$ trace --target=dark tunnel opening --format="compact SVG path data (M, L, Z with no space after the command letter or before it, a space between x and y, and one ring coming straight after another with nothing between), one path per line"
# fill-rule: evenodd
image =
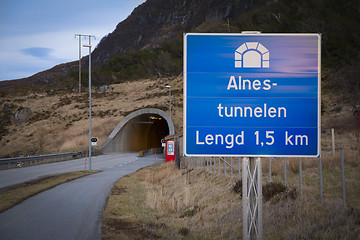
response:
M145 113L143 114L139 114L129 119L118 131L111 141L104 146L103 152L131 152L138 151L155 148L162 148L161 140L170 134L169 124L167 120L162 116L158 114L154 113Z
M161 148L161 139L168 135L169 135L169 128L167 122L161 116L154 114L144 114L136 117L132 119L123 127L121 135L121 139L119 142L122 151L137 151L154 148Z
M169 128L166 121L164 119L159 116L157 119L153 119L153 123L150 128L148 138L148 145L146 145L150 148L160 148L162 144L161 145L161 141L164 137L169 135Z
M160 109L152 108L144 108L133 112L123 118L108 137L101 147L101 151L104 153L119 152L132 152L156 148L161 148L162 146L161 140L165 137L170 135L175 134L174 124L173 123L170 116Z

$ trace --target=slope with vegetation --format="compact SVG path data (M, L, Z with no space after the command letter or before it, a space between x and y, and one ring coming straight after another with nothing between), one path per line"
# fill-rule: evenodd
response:
M211 171L205 167L176 169L171 162L148 167L119 180L111 191L103 216L102 239L242 239L242 214L241 189L242 183L235 172L232 178L228 169L226 178L221 170L220 174ZM328 156L324 157L323 180L323 199L319 200L318 175L317 159L303 159L303 195L299 190L299 170L298 159L288 159L287 172L287 188L283 184L283 159L273 160L272 169L272 182L269 183L268 175L267 159L263 158L263 239L358 239L360 232L360 186L358 181L360 172L359 156L351 151L346 156L346 179L347 207L343 206L341 199L341 190L339 162L339 154L335 157Z
M93 53L94 68L92 73L93 85L98 87L104 84L141 85L141 81L151 81L153 85L161 85L169 79L177 79L177 83L181 82L183 46L182 39L183 32L229 32L234 33L246 30L256 30L266 33L298 33L309 32L322 34L322 127L325 129L334 127L338 133L354 131L355 121L351 109L360 105L360 84L359 77L360 49L357 45L360 41L360 2L355 0L336 1L332 0L295 1L279 0L263 1L259 0L231 1L214 0L210 1L200 0L189 1L179 0L148 0L137 8L126 20L118 24L117 28L103 39ZM0 82L0 119L1 156L11 155L9 150L32 154L53 151L57 144L62 149L74 149L84 147L77 141L65 148L61 140L56 144L47 144L63 134L66 139L66 131L60 135L60 131L70 129L70 133L84 134L84 130L79 132L76 127L85 126L86 115L85 110L86 94L78 97L70 91L77 88L78 80L77 61L57 66L28 78L15 81ZM108 103L115 100L119 106L104 110L94 110L101 112L103 118L113 123L100 124L112 127L128 112L142 106L156 106L159 101L165 109L165 95L149 96L148 102L129 109L125 102L138 102L138 94L142 95L145 102L146 91L139 93L141 88L134 87L117 90L105 97ZM31 107L35 115L27 129L17 125L10 119L20 107ZM59 106L67 102L70 107L69 109ZM87 79L88 72L83 70L83 79ZM83 86L87 88L87 81L83 80ZM179 86L178 99L182 92ZM123 113L118 108L127 108ZM84 69L87 64L85 56ZM25 137L18 138L19 133ZM124 103L125 95L129 95ZM49 120L56 116L57 120ZM43 124L46 120L50 125ZM48 147L42 145L45 141ZM182 125L180 119L178 125Z
M1 118L7 120L0 123L0 157L12 157L28 155L37 155L47 153L67 152L86 149L88 145L89 119L89 104L88 93L82 94L64 91L54 91L44 92L40 91L20 96L12 96L0 97L0 105L5 107L1 112ZM128 82L112 85L113 88L103 93L98 92L94 89L92 95L92 136L98 137L100 146L123 117L136 110L147 107L155 107L168 112L169 104L169 95L166 85L172 85L172 118L177 132L181 132L182 120L182 79L171 77L158 79L145 79L133 82ZM29 108L33 111L28 121L21 123L14 123L14 113L21 108Z
M268 196L270 200L264 203L264 239L355 239L360 235L359 190L359 145L356 141L352 108L360 105L360 82L358 78L360 69L360 2L356 0L306 0L300 1L290 0L192 0L149 0L140 6L124 21L118 25L115 31L104 38L94 52L93 85L111 84L114 88L105 93L96 93L93 88L93 135L98 137L101 144L121 119L132 111L146 107L156 107L168 112L168 85L172 85L172 117L178 134L182 129L182 33L187 32L239 32L247 30L256 30L265 33L322 33L322 150L331 150L331 142L327 128L335 127L337 147L345 147L348 207L344 208L341 201L339 163L337 158L328 157L324 161L324 200L319 202L317 184L318 178L317 159L304 160L303 173L304 195L300 198L298 188L298 175L299 167L294 160L288 163L288 191ZM140 239L147 238L178 239L237 239L242 237L240 195L233 191L238 179L211 174L201 169L188 169L176 170L165 164L151 167L124 178L115 185L104 214L103 239ZM60 65L25 79L14 81L0 82L0 157L18 156L84 149L88 143L88 96L85 88L81 95L72 91L78 84L77 61ZM27 122L16 124L12 117L20 108L31 108L33 114ZM281 164L273 165L273 181L282 182ZM263 180L266 184L266 166L263 166ZM88 72L83 70L83 79L87 79ZM82 64L88 65L85 56ZM87 81L82 81L86 89Z

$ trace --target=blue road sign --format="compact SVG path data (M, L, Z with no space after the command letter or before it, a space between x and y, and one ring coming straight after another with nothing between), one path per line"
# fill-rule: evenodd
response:
M293 157L320 156L320 45L321 39L319 34L209 34L189 33L184 35L184 153L188 156L266 156L276 157L285 156Z

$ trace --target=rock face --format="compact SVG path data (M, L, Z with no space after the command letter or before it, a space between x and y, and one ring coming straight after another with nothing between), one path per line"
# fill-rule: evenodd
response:
M17 109L14 116L14 120L16 124L20 124L28 121L32 116L32 110L29 108L25 108L21 107Z
M182 33L190 31L200 25L208 19L213 19L222 20L233 17L249 9L262 0L148 0L136 8L128 18L122 22L118 24L115 30L102 39L98 46L92 54L93 64L97 66L104 64L107 60L111 59L114 55L122 53L129 49L140 49L146 47L156 47L162 42Z
M102 86L101 86L95 90L99 93L104 93L108 90L112 90L114 88L112 86L104 85Z
M3 106L3 111L7 111L11 110L12 106L11 104L5 103Z
M92 65L95 67L102 65L116 55L123 53L131 49L138 50L148 47L155 48L159 46L159 44L176 36L181 36L182 33L191 31L205 22L210 19L221 20L230 19L244 12L249 10L258 3L263 2L263 0L148 0L136 8L134 10L128 18L118 24L115 30L102 39L92 54ZM58 65L48 70L36 74L30 77L13 81L4 81L0 82L0 88L15 88L18 86L26 86L31 84L44 85L56 84L68 76L67 74L78 69L78 61L71 62ZM84 56L82 62L84 68L88 66L88 56Z

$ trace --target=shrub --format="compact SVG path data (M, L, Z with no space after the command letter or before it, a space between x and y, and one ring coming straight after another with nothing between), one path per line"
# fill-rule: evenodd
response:
M182 216L180 217L193 217L200 209L200 207L196 205L192 208L187 210L186 210Z
M278 194L283 192L287 189L286 188L282 183L276 182L271 182L269 183L268 183L262 187L263 199L264 201L268 201L273 197Z
M233 188L233 191L237 194L241 194L242 192L242 180L238 180L235 184Z
M190 230L188 228L184 227L182 227L181 229L180 227L179 234L181 234L183 236L187 236L189 234Z

